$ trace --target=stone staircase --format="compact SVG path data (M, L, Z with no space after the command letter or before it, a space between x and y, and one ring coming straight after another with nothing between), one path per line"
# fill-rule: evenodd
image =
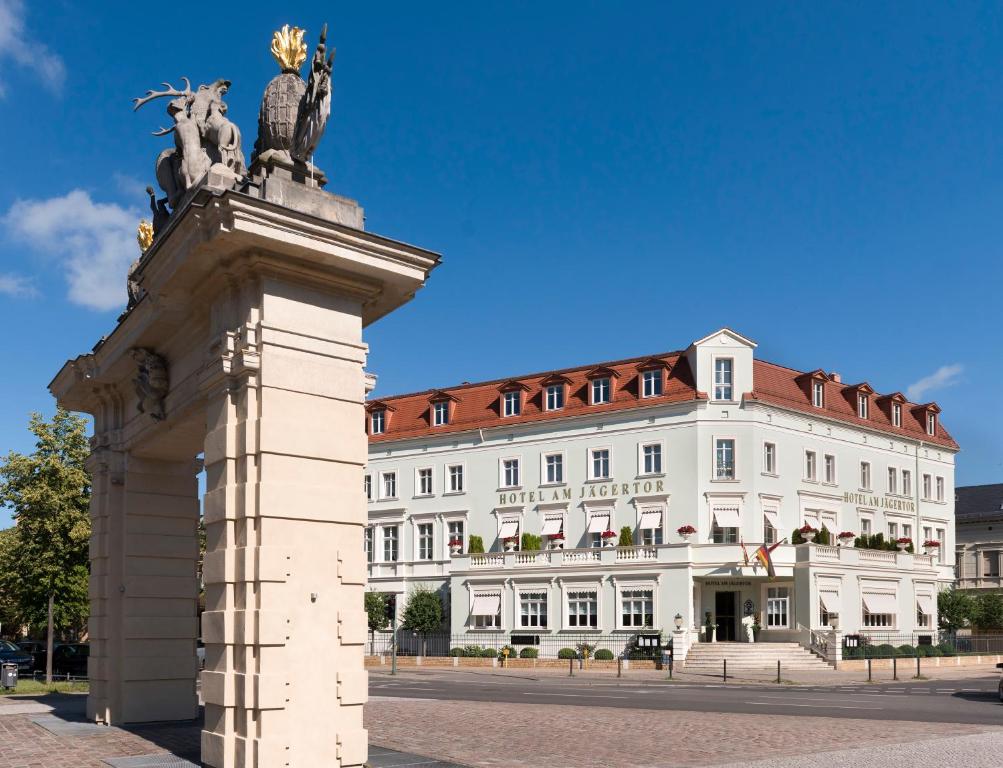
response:
M781 661L781 676L788 672L832 672L833 668L820 658L798 644L791 642L745 643L728 642L696 643L690 647L683 665L684 672L715 674L722 675L723 661L727 660L728 674L776 672L777 661Z

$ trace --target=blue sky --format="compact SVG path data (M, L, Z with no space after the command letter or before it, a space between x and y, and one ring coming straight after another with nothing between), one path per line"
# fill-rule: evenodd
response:
M878 391L906 390L942 404L944 423L962 444L957 476L960 485L1003 481L1003 413L998 404L1003 368L998 312L1003 266L1003 11L989 4L707 3L484 2L480 3L241 3L239 12L204 14L201 3L146 4L0 1L0 104L4 171L0 185L0 316L6 372L0 379L0 451L31 448L25 427L29 411L53 408L45 386L65 359L85 351L111 327L124 300L125 269L136 254L133 236L157 153L168 143L149 134L168 120L158 104L132 113L130 100L165 81L232 79L228 103L250 149L261 91L278 69L267 52L271 31L286 22L306 27L311 43L325 19L337 51L333 115L316 160L331 178L328 190L358 199L366 208L368 230L440 251L445 260L416 301L367 330L382 395L677 348L725 324L760 342L760 357L796 368L838 370L846 381L868 380Z

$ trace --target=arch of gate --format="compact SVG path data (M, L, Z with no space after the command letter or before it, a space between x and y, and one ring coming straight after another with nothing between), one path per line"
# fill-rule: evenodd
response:
M205 644L203 762L215 767L361 765L368 755L361 711L367 692L362 650L367 624L363 610L365 501L363 497L365 358L362 328L410 299L439 260L436 254L363 231L361 207L316 189L307 210L297 210L295 195L276 202L254 187L213 189L210 178L174 216L143 258L136 274L141 297L92 351L66 363L49 386L61 405L94 417L92 518L89 718L109 724L191 719L197 717L198 473L205 467L205 606L201 630Z

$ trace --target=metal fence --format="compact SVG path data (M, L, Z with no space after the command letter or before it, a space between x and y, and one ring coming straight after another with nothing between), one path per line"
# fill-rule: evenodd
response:
M960 636L942 632L916 632L907 634L884 632L870 632L866 633L843 635L843 659L937 657L976 654L990 654L1003 653L1003 637L988 636L984 637Z
M398 655L440 657L454 656L490 658L499 656L503 648L508 648L511 657L551 659L560 658L579 658L586 650L589 657L597 659L623 659L636 660L660 658L661 650L671 644L670 638L659 639L657 633L616 635L568 634L467 633L454 635L447 633L429 633L425 635L402 629L398 631ZM391 655L393 647L393 632L375 632L367 640L366 647L368 655Z

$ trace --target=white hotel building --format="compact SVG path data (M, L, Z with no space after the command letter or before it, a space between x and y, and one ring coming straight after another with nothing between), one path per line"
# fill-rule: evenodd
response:
M448 600L451 632L554 635L588 632L631 635L646 629L672 631L677 613L696 640L709 611L721 640L742 639L741 617L756 616L763 628L760 641L799 639L808 630L837 624L844 633L932 634L937 627L936 594L954 580L954 461L958 446L941 424L937 405L909 403L900 393L880 395L865 383L846 385L836 373L796 371L755 358L756 343L724 328L692 343L683 351L368 401L370 448L366 477L369 517L366 541L371 589L403 594L418 583L442 589ZM760 565L744 563L742 541L750 556L760 544L786 540L805 522L836 534L845 531L914 539L917 554L844 546L783 543L772 552L776 576L771 580ZM506 551L505 539L526 533L544 536L541 551ZM604 546L602 531L632 529L633 547ZM484 554L468 553L471 535L482 538ZM921 555L925 540L940 541L940 548ZM687 540L676 531L687 524L696 530ZM450 554L450 539L463 541L459 553ZM551 541L552 534L563 534L562 549Z

